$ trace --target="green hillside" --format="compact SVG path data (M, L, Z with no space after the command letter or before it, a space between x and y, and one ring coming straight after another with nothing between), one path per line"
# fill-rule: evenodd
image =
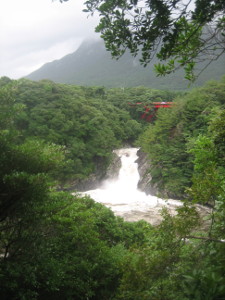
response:
M26 79L14 80L4 77L0 81L0 276L1 280L0 291L1 300L138 300L146 299L187 300L225 300L225 242L225 146L225 80L210 82L204 86L185 93L175 93L142 87L105 89L97 87L85 87L60 84L45 80L34 82ZM106 165L114 148L135 140L139 136L138 144L148 155L151 160L151 178L166 195L183 196L184 206L177 208L177 216L171 216L166 207L162 212L163 219L161 224L154 227L144 221L126 222L121 218L115 216L111 210L87 197L83 197L78 193L74 196L64 191L59 191L57 183L63 177L83 178L95 169L96 164ZM128 99L130 103L147 102L174 100L173 108L159 110L153 124L140 120L141 107L127 105ZM211 212L203 222L195 203L211 206Z
M185 79L182 71L160 78L156 76L153 70L154 60L150 65L145 68L140 65L138 58L132 57L129 53L125 53L125 55L118 60L114 60L106 50L102 41L88 41L90 42L85 42L73 53L66 56L61 59L46 64L39 69L28 75L27 78L34 80L49 79L59 83L63 83L90 86L121 87L144 86L160 89L164 89L183 90L189 88L189 82ZM212 79L217 80L224 74L225 66L225 60L223 55L219 60L212 63L196 82L194 86L202 85L204 82Z

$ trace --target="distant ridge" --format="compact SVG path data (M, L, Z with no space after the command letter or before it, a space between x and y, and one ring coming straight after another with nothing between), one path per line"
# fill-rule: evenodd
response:
M186 89L189 83L184 78L182 71L160 78L156 76L153 70L154 60L150 65L145 68L141 66L137 58L132 57L129 53L125 53L119 60L112 59L110 53L105 50L104 43L100 40L96 41L84 41L81 45L75 52L53 62L47 63L37 70L25 77L34 80L48 79L58 83L62 83L89 86L121 87L144 86L160 89L168 89L179 90ZM219 80L225 72L225 55L217 61L213 62L197 81L195 85L201 85L205 82L212 79Z

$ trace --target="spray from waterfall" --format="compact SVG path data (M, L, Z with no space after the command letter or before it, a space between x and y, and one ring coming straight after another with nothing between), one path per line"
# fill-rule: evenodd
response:
M110 208L116 215L124 217L127 221L136 221L140 219L143 219L153 224L159 223L160 218L161 220L160 212L163 206L169 207L170 212L175 213L175 209L183 204L179 201L173 200L164 200L151 195L147 195L143 192L139 191L137 187L140 178L136 161L138 157L137 154L138 148L124 148L113 151L121 158L121 167L118 178L117 180L106 180L98 189L86 191L87 192L81 193L88 195L97 202L101 203Z

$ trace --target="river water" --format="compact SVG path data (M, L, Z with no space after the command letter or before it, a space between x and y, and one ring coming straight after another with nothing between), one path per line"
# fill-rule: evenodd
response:
M140 178L136 161L138 157L137 154L138 148L125 148L113 151L121 158L121 167L118 178L117 180L106 180L99 188L81 193L88 195L97 202L99 202L110 208L115 214L115 215L123 217L127 221L137 221L142 219L145 220L153 225L159 224L162 218L160 214L162 207L166 206L172 215L176 214L176 208L182 205L182 202L170 199L163 199L148 195L137 189L138 183Z

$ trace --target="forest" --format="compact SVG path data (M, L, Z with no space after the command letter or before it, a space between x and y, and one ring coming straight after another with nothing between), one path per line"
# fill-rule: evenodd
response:
M225 300L225 119L225 76L219 81L210 81L203 86L189 91L177 92L152 89L145 87L120 88L88 87L60 84L45 80L36 82L26 79L12 80L3 76L0 81L0 295L2 300L64 300L110 300L190 300ZM128 222L114 215L112 211L88 197L72 196L68 189L74 181L81 181L95 173L102 179L112 158L112 150L126 145L134 145L139 147L148 155L151 165L152 184L157 185L160 196L183 200L184 205L177 209L177 215L172 217L166 209L162 210L163 221L157 226L153 226L144 221ZM146 105L163 101L174 102L171 108L159 109L150 123L140 117L145 110L143 105L135 105L140 102ZM206 221L201 219L195 206L196 202L212 209ZM202 226L207 221L208 226Z

